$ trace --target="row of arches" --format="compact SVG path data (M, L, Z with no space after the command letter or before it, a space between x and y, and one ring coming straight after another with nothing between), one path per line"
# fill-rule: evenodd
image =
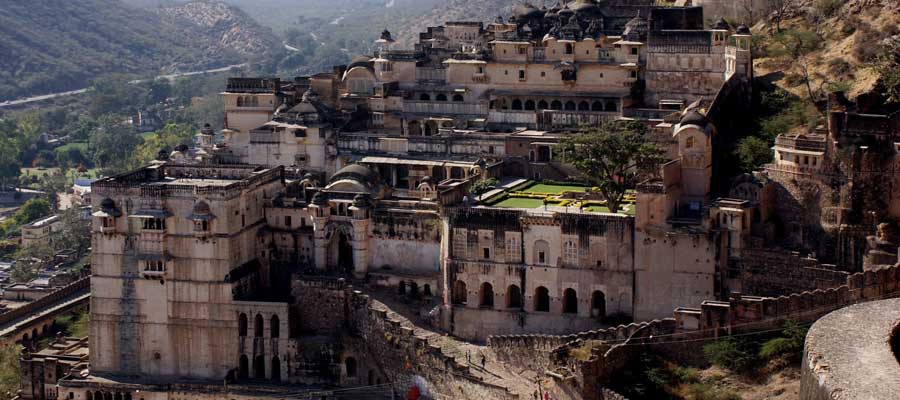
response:
M270 319L270 338L280 338L280 320L278 316L273 314ZM240 337L244 337L248 336L248 316L244 313L239 314L238 328ZM263 337L264 333L264 320L261 314L257 314L254 319L254 337Z
M449 121L441 121L429 120L423 121L413 120L408 122L407 127L407 132L408 136L433 136L438 134L440 128L449 128L453 127L453 122Z
M408 296L413 298L417 298L421 296L425 296L428 297L433 296L431 286L432 285L425 283L420 293L419 287L417 282L413 281L406 282L401 280L398 285L398 294L402 296Z
M48 323L41 326L39 332L38 328L32 328L30 335L26 332L22 337L21 342L27 342L31 340L37 341L41 337L48 335L50 332L50 324Z
M543 286L537 286L533 294L534 299L532 310L536 312L549 312L551 300L549 294L549 290ZM568 288L563 291L562 304L562 314L578 314L579 310L578 292L572 288ZM522 292L518 285L512 284L507 287L505 297L505 309L524 309ZM493 309L495 296L492 284L485 282L480 285L478 296L478 306L482 308ZM591 301L591 316L602 318L606 316L606 297L602 291L597 290L592 292ZM466 282L458 279L454 284L452 295L452 301L454 305L466 305L468 301L468 294Z
M540 100L536 101L531 99L524 100L516 98L511 100L508 106L505 99L490 101L490 109L498 109L525 110L530 111L535 110L539 111L548 110L582 111L603 112L614 112L618 111L617 103L611 99L605 102L599 100L591 102L584 100L578 102L571 100L564 102L560 100Z
M446 94L442 93L438 93L433 97L428 93L422 93L418 96L420 101L432 101L432 97L436 101L441 102L445 102L451 100L454 102L464 102L464 96L460 94L455 94L451 97Z
M238 379L244 380L252 378L255 379L265 379L266 374L265 367L266 361L264 355L258 355L254 358L252 372L249 363L249 357L245 354L241 354L239 361L238 375ZM277 355L272 357L271 361L271 380L277 382L281 380L280 358Z
M132 395L129 393L114 392L116 393L101 391L86 391L86 400L132 400Z
M237 107L255 107L259 106L259 98L256 96L239 96L237 99Z

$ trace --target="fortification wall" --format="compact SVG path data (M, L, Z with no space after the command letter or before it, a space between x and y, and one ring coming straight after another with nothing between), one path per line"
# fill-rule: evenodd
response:
M800 291L808 291L831 288L845 284L849 273L844 271L840 271L833 265L821 264L814 258L802 257L796 252L760 249L743 249L741 255L741 259L739 264L740 270L741 293L749 295L762 296L775 296L786 295Z

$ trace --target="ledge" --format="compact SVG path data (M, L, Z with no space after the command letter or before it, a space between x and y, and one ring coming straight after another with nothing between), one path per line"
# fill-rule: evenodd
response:
M900 364L892 348L892 339L895 344L898 339L894 336L900 323L900 298L854 305L828 314L813 325L806 339L801 377L801 400L834 400L841 399L870 400L895 398L900 391Z

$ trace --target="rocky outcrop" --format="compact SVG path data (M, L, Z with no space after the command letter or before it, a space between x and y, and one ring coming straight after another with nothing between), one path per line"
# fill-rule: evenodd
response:
M213 1L195 1L180 5L160 8L156 11L162 18L170 20L175 26L208 39L213 46L223 51L232 50L245 57L261 57L279 46L278 40L270 29L263 27L241 10L237 8L221 2Z

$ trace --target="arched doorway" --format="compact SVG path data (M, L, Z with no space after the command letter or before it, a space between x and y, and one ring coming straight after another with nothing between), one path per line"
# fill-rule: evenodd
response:
M422 130L421 125L419 121L410 121L407 125L407 129L409 137L410 136L421 136L422 134Z
M510 285L507 290L506 303L506 308L522 308L522 303L521 292L519 287L515 285Z
M561 101L557 100L553 100L550 105L550 109L555 110L562 110L562 106L563 108Z
M280 336L280 320L278 316L273 314L270 320L270 337L273 338L279 338Z
M571 288L569 288L564 291L563 296L563 313L576 314L578 313L578 305L577 294L575 290Z
M549 308L550 301L548 288L541 286L535 289L534 302L534 311L543 312L549 312Z
M400 281L398 287L398 294L401 295L401 296L406 294L406 282L404 281Z
M265 360L262 354L255 357L254 366L254 378L259 379L265 379Z
M280 367L280 360L278 356L274 356L271 363L272 366L271 371L271 376L272 381L279 382L280 382L281 378Z
M257 314L255 318L254 332L254 336L257 337L263 337L264 324L263 317L259 314Z
M493 308L494 304L494 294L492 285L486 282L481 285L480 292L480 302L479 306L483 308Z
M549 108L549 107L548 103L544 100L540 100L537 104L537 110L544 110Z
M605 294L601 291L598 290L593 292L592 296L591 305L591 316L597 319L602 322L602 321L606 314L606 303Z
M239 364L238 379L249 379L249 361L247 356L242 354L239 360Z
M246 314L242 312L239 316L239 336L241 337L245 337L247 336L248 328L248 319Z
M467 290L465 282L458 280L454 283L452 295L452 300L453 304L458 305L462 305L466 304L467 300Z
M357 361L352 357L347 357L345 360L346 377L351 378L355 378L357 374Z
M566 111L575 111L576 109L576 105L574 101L567 101L564 106Z
M342 229L338 234L338 269L348 274L352 273L354 268L353 251L351 242L347 234L345 234Z

